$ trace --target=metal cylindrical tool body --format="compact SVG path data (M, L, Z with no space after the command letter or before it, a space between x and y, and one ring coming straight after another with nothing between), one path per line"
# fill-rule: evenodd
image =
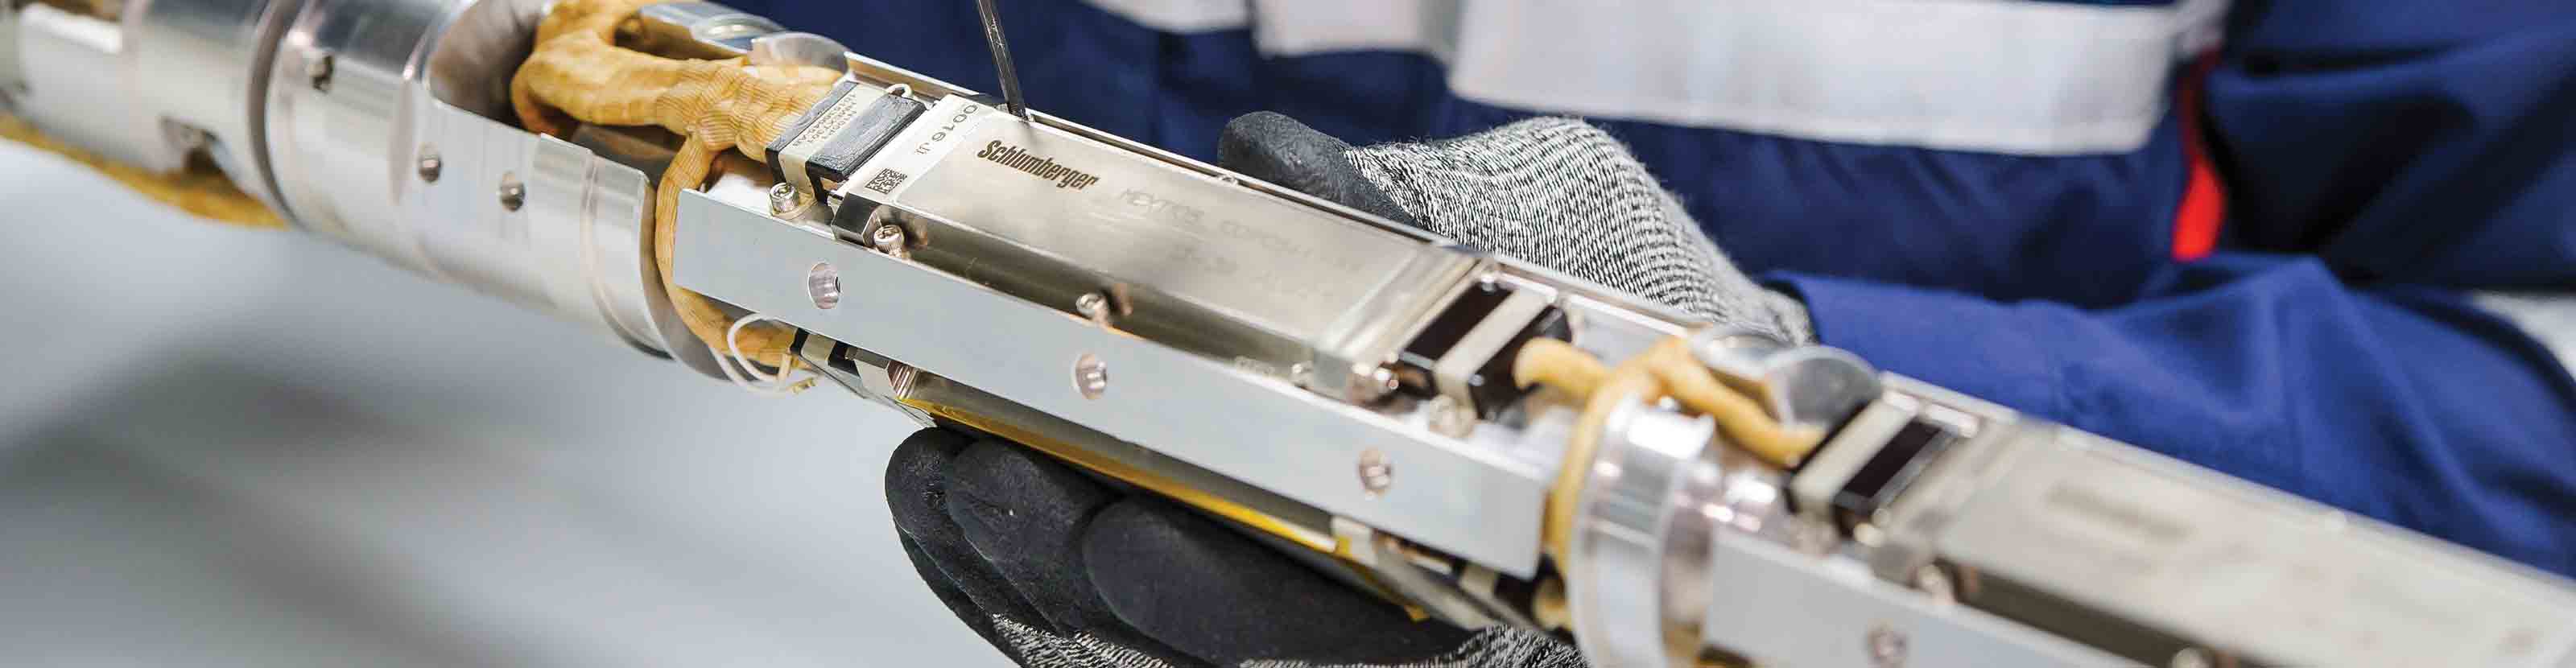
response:
M297 228L376 254L406 268L586 324L649 352L670 354L713 374L713 356L687 336L666 302L648 244L652 180L646 173L573 142L532 134L511 124L506 87L529 49L543 4L537 0L134 0L107 16L77 14L47 5L0 11L0 95L11 111L56 138L115 161L158 172L175 172L201 150L242 190L271 205Z
M670 316L648 248L652 179L642 172L564 140L527 133L509 123L507 83L529 49L541 4L532 0L307 0L284 34L267 76L265 127L279 196L299 227L377 254L407 268L601 328L640 348L691 358L701 353Z
M1615 410L1607 422L1580 496L1578 514L1564 567L1575 636L1595 665L1641 668L1694 666L1700 651L1701 620L1713 595L1708 586L1712 542L1754 540L1791 544L1799 527L1787 506L1780 473L1724 443L1710 419L1687 417L1632 402Z

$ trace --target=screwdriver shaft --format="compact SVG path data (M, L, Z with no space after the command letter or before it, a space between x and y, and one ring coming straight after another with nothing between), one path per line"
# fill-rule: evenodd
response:
M1016 69L1007 45L995 0L976 0L983 25L983 31L991 51L1006 109L1010 114L1024 119L1028 118L1026 103L1016 75Z

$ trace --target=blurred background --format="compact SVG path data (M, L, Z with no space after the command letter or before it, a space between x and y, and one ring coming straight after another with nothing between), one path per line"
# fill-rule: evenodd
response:
M0 342L12 367L0 383L0 665L432 666L1009 665L949 614L916 579L890 527L881 491L883 459L912 423L828 387L784 400L757 397L564 323L416 276L311 236L206 224L140 200L85 169L13 144L0 143Z

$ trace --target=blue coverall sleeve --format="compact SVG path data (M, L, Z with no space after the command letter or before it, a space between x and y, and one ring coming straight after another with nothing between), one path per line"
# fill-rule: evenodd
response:
M2461 289L2576 290L2576 6L2565 3L2431 4L2344 0L2238 2L2221 59L2206 88L2212 147L2231 196L2221 253L2204 260L2151 267L2128 300L2088 305L2014 300L2048 291L1979 289L1980 296L1878 283L1851 272L1786 279L1809 303L1820 337L1889 369L2271 486L2566 575L2576 575L2576 385L2560 361L2526 333L2467 302ZM2115 242L2049 248L2059 281L2131 275ZM2102 270L2067 269L2066 260L2101 262Z
M2405 3L2382 0L2255 0L2236 7L2222 64L2208 81L2208 122L2231 194L2226 242L2233 247L2317 255L2349 283L2404 283L2478 289L2576 290L2576 2Z
M1794 272L1827 342L1856 350L1881 366L2495 553L2576 575L2576 400L2563 370L2523 335L2441 289L2576 290L2576 1L2542 0L2460 3L2377 0L2234 0L2222 50L2196 109L2181 103L2138 149L2109 155L2019 155L1824 141L1747 130L1593 118L1629 145L1745 270ZM1461 135L1551 110L1493 106L1456 95L1441 57L1396 49L1269 54L1248 26L1186 31L1154 28L1085 2L1018 2L1005 12L1032 100L1077 121L1210 160L1224 121L1251 110L1282 110L1353 143ZM791 25L828 27L871 54L980 89L994 80L969 4L736 0ZM2172 240L2197 137L2229 194L2218 256L2177 264ZM2165 0L2065 0L2066 4L2169 5Z
M2564 574L2576 575L2576 385L2537 341L2448 292L2423 289L2350 290L2313 258L2227 254L2175 270L2170 296L2102 310L2083 310L2046 302L2003 303L1977 297L1838 278L1789 275L1784 282L1808 302L1823 342L1857 352L1882 368L1959 390L2044 417Z

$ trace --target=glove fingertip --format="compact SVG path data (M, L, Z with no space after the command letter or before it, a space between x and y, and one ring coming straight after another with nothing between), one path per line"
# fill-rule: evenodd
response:
M1415 219L1358 169L1349 158L1353 146L1283 114L1265 111L1242 115L1227 123L1219 139L1219 165L1249 176L1410 225L1419 226Z
M1239 116L1229 121L1222 130L1218 149L1219 163L1258 177L1267 177L1277 172L1266 168L1279 166L1283 161L1270 159L1284 155L1308 152L1336 155L1351 149L1349 144L1316 130L1284 114L1270 111L1256 111ZM1258 173L1254 170L1272 171L1272 174Z
M1114 492L1075 469L1026 447L987 438L970 445L955 457L945 499L948 514L978 551L997 560L1062 565L1074 563L1076 538L1084 521L1096 510L1118 498Z
M896 447L889 459L883 484L889 507L898 528L908 534L916 533L918 529L945 521L944 500L947 472L951 464L968 443L967 436L943 429L931 428L915 432Z

